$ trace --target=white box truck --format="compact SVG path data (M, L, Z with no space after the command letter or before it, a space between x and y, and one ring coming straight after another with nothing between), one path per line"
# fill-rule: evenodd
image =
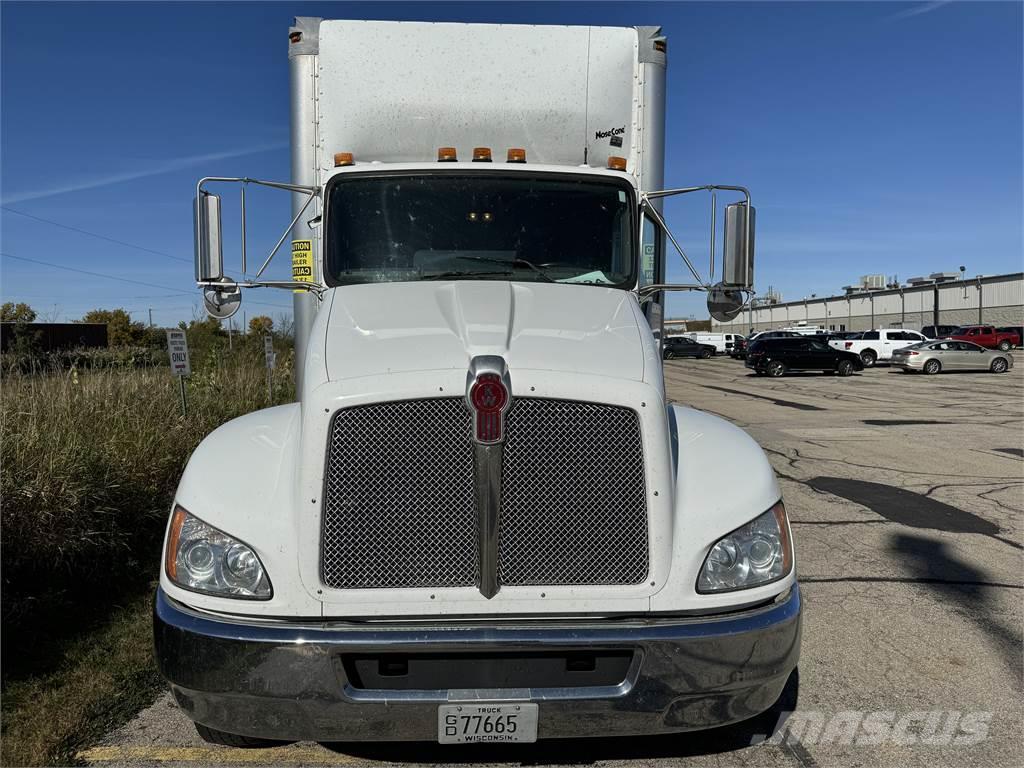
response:
M213 431L191 455L170 512L153 623L158 664L180 706L208 741L244 745L270 740L431 740L450 743L677 732L744 720L772 708L798 664L802 610L790 528L775 474L757 443L721 418L667 401L659 345L664 291L706 290L713 315L733 317L752 286L753 210L744 188L725 184L663 189L666 41L658 29L332 21L300 17L289 32L293 178L283 183L215 176L199 181L195 203L197 279L213 317L234 313L247 287L273 286L296 291L298 402L251 413ZM274 186L293 196L293 218L274 251L291 237L293 281L242 280L224 273L220 197L211 190L231 184ZM665 285L666 244L676 245L660 211L662 198L693 191L739 199L724 207L725 233L720 282L711 286L678 249L695 281Z

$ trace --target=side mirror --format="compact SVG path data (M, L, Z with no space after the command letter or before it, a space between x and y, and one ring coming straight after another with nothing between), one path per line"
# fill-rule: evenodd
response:
M223 264L220 197L203 191L194 201L195 261L195 275L197 282L220 280L223 276Z
M725 222L722 284L727 287L745 290L753 289L754 279L754 242L756 211L753 207L749 207L749 223L747 214L749 206L745 203L734 203L725 207Z

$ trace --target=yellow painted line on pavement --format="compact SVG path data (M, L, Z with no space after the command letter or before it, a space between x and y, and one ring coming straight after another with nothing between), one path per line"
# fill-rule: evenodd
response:
M89 763L127 763L131 762L186 763L199 763L213 765L351 765L370 762L342 754L334 753L320 746L297 746L248 749L216 747L102 746L88 749L78 753L77 757Z

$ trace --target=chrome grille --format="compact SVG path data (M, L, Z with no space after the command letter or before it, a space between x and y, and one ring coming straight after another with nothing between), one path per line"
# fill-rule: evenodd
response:
M472 418L461 397L372 404L339 410L332 419L327 456L321 546L321 578L326 587L340 589L474 586L478 581L477 541L478 529L473 480ZM510 585L600 585L635 584L646 580L649 562L645 476L639 418L631 409L591 403L522 398L514 400L506 421L498 550L499 583Z
M330 433L326 470L321 553L321 579L329 588L384 588L473 586L477 580L477 523L473 489L473 456L470 438L470 413L460 397L383 403L340 410L334 415Z
M508 415L503 472L498 568L500 583L508 585L589 585L635 584L646 580L649 560L646 497L642 442L638 417L632 410L599 404L557 400L515 399Z

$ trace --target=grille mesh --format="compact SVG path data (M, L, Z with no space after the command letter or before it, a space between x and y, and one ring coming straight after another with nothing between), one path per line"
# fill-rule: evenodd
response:
M629 409L571 401L521 399L514 402L507 418L507 434L503 468L501 524L499 534L499 581L506 585L533 585L636 584L646 579L649 563L645 479L641 436L637 415Z
M473 452L471 416L461 397L371 404L342 410L333 415L326 468L320 576L327 587L336 588L469 587L477 583L477 514L473 490ZM590 403L522 398L513 401L506 423L498 561L499 583L510 585L593 585L633 584L646 580L649 564L644 466L639 420L630 409Z
M330 588L470 587L477 582L477 522L473 490L473 456L470 438L470 413L461 399L448 398L383 403L340 410L333 417L327 461L322 538L321 579Z

